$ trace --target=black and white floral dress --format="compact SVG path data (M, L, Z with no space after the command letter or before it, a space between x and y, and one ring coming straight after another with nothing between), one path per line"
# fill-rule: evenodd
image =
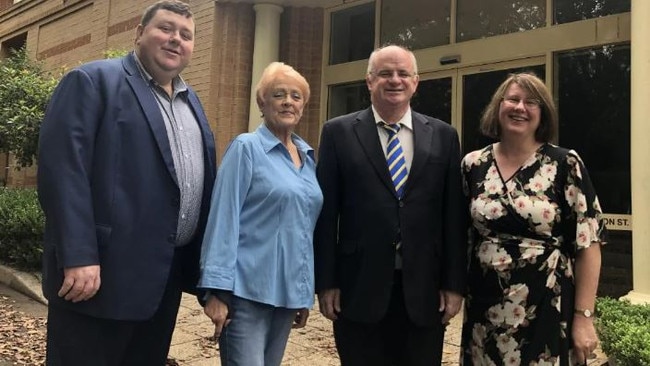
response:
M465 315L462 336L461 365L570 365L571 331L574 304L573 264L576 251L589 247L594 242L603 243L604 230L599 202L584 165L576 152L544 143L511 178L501 176L495 161L493 145L466 155L462 162L465 190L470 200L471 229L468 297L465 302Z

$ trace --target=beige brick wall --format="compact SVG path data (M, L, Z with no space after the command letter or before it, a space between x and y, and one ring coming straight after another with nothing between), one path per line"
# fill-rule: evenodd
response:
M192 63L183 73L183 77L197 92L202 102L217 141L219 161L230 141L237 135L247 131L251 82L255 13L251 4L219 2L212 0L190 0L196 26L196 39ZM13 8L0 13L0 42L27 31L27 43L30 54L42 60L48 70L59 72L63 67L69 69L85 62L103 57L103 52L108 49L132 50L136 26L144 9L154 0L66 0L30 0L31 7L21 7L20 11ZM310 84L312 95L297 132L313 146L317 146L320 126L319 111L323 24L323 10L308 8L285 8L282 17L281 60L293 66L306 77ZM30 168L19 171L10 170L9 183L16 185L35 185L35 169Z
M312 146L317 149L320 130L320 94L321 88L323 24L324 10L319 8L294 7L286 8L283 14L280 57L282 61L292 66L306 78L310 85L311 97L296 132Z
M248 127L248 120L254 34L255 15L252 6L248 4L221 3L217 2L215 12L215 30L212 47L213 59L211 66L209 104L210 114L216 116L213 127L218 145L218 154L219 160L223 156L223 152L234 136L247 131Z

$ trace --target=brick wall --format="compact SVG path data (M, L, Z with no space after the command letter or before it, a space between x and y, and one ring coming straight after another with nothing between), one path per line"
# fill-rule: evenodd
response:
M250 97L255 17L252 5L217 2L215 12L215 30L212 48L213 56L210 93L210 101L216 101L210 105L210 113L216 117L213 126L218 146L218 156L220 160L227 145L236 135L246 132L248 127L249 101Z
M312 146L316 149L319 141L320 125L320 101L322 65L323 19L323 8L290 7L285 9L282 16L280 60L293 67L305 77L310 85L311 96L296 132Z
M212 0L190 0L196 26L196 38L193 59L182 76L198 93L217 141L219 161L230 141L237 135L247 131L251 82L255 16L252 4L220 2ZM103 58L105 49L132 50L136 28L142 13L153 0L69 0L65 2L48 0L30 0L31 7L21 6L19 11L11 9L0 15L0 42L26 32L28 49L32 57L42 60L47 70L58 73L88 61ZM305 76L310 84L312 94L297 132L313 146L317 147L319 132L323 14L323 9L286 7L282 16L280 60L290 64ZM10 170L9 182L15 185L35 185L35 168L18 171Z

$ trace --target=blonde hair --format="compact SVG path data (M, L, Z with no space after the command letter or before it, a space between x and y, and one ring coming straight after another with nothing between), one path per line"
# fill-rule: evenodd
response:
M525 72L510 74L508 77L496 90L492 97L490 102L486 107L482 115L480 123L480 129L483 134L492 138L499 139L501 132L499 121L499 112L500 104L510 86L515 83L525 91L530 99L536 99L540 102L539 106L541 111L540 123L535 133L535 139L539 142L551 142L557 136L558 126L558 115L556 107L551 94L544 82L532 73Z
M304 103L308 102L310 95L310 87L306 79L297 71L292 67L281 62L272 62L265 68L259 81L256 87L256 95L258 106L263 102L263 97L272 85L276 82L279 77L284 76L289 78L296 82L304 97Z

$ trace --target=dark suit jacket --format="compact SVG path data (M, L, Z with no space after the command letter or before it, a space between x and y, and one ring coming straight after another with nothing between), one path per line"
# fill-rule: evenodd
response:
M465 213L467 209L462 195L459 140L455 129L442 121L414 112L412 116L414 141L414 156L402 200L397 198L380 142L371 108L336 118L326 123L322 130L317 174L324 196L324 203L315 233L316 291L333 288L341 289L342 316L354 321L373 323L383 318L389 304L394 273L395 253L394 242L401 230L403 263L403 282L405 305L412 321L421 326L431 326L442 323L439 311L439 289L451 290L463 294L465 290L466 272L466 239Z
M71 71L61 80L52 97L41 129L38 174L39 199L46 215L43 261L43 291L49 302L97 317L122 320L140 320L150 318L157 308L166 285L175 251L174 239L176 234L180 202L180 194L163 116L149 87L141 76L132 53L123 58L91 62ZM181 257L184 289L192 292L198 282L200 246L216 170L215 143L204 112L194 91L189 90L188 100L201 129L204 151L205 178L201 214L196 235L192 243L176 251ZM101 264L101 286L98 294L89 300L73 304L56 296L63 279L63 267Z

